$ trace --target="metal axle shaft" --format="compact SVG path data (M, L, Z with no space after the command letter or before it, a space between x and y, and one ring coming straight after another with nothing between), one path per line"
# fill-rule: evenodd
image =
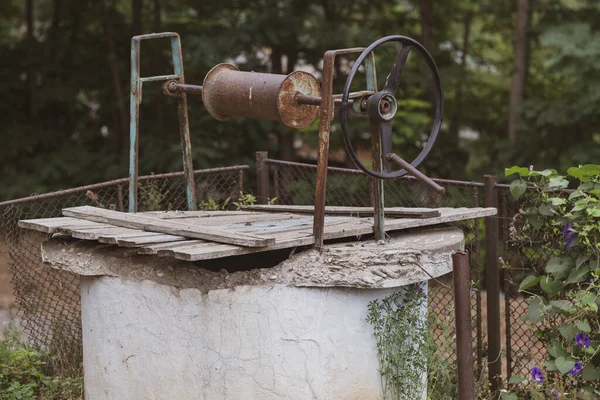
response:
M440 194L444 194L446 191L446 189L435 182L430 178L425 175L416 168L406 161L397 155L392 153L387 153L387 159L394 162L404 169L410 174Z

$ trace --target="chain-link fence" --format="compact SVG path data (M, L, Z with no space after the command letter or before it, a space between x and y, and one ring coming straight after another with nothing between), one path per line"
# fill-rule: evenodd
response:
M496 219L497 232L491 232L491 245L496 247L495 251L510 263L515 250L509 246L509 234L513 217L519 210L519 204L512 199L507 186L493 182L489 189L496 202L485 205L486 184L482 183L434 179L448 190L445 196L438 195L412 177L402 178L385 182L385 207L469 207L496 206L499 210ZM500 326L491 326L490 337L499 342L502 379L506 380L514 374L527 375L532 360L540 360L545 356L543 346L536 337L534 329L521 319L527 311L528 304L518 293L518 280L513 275L521 268L527 268L516 258L510 271L501 270L499 283L500 297ZM486 289L485 262L486 254L485 239L486 233L483 219L455 224L463 229L466 239L465 245L470 254L472 292L471 311L473 326L473 345L476 364L476 381L485 385L488 373L488 359L488 299ZM316 182L316 166L269 159L262 154L261 158L268 166L269 177L261 182L268 182L267 187L258 187L259 197L277 197L277 204L313 204ZM433 332L441 353L449 361L455 361L455 353L453 312L454 296L452 277L450 273L441 280L435 280L430 284L429 311L437 323ZM371 179L358 170L339 168L329 168L327 187L327 204L338 206L371 206Z
M71 273L50 268L42 263L41 244L47 235L18 228L18 220L29 219L59 217L63 208L87 205L125 211L128 207L127 201L128 179L120 179L112 181L0 203L0 235L10 251L12 279L23 332L33 346L49 348L52 352L62 355L56 358L76 366L81 356L81 330L79 284L79 277ZM139 177L139 211L170 210L182 210L187 208L183 173L164 174ZM227 199L237 199L243 190L244 171L249 168L245 165L194 171L198 203L201 207L209 203L223 203Z
M384 201L386 207L482 207L484 184L475 182L464 182L445 180L436 180L447 188L446 195L438 195L411 176L384 182ZM269 186L257 189L261 197L277 198L276 203L281 204L308 205L313 204L316 185L316 166L276 160L266 159L269 169ZM482 307L482 294L480 283L482 279L483 259L482 243L483 237L481 219L457 223L466 234L466 247L469 251L473 286L471 307L474 327L473 336L477 374L484 373L486 362L486 352L484 347L485 325L485 317ZM453 285L452 274L431 282L429 290L429 309L436 322L434 334L441 355L448 361L453 363L456 357L454 340ZM338 168L329 168L327 183L327 204L334 206L371 206L371 196L372 178L357 170Z
M59 217L63 208L86 205L122 210L128 210L128 179L123 179L0 203L0 235L4 237L11 254L13 281L23 329L32 344L80 357L81 353L81 329L78 276L44 266L40 252L40 244L46 235L18 229L17 222L24 219ZM520 320L527 310L527 305L517 292L514 278L508 274L502 279L501 325L490 327L502 341L502 375L504 379L514 374L527 372L530 361L543 356L542 347L531 328ZM484 240L486 235L483 219L456 223L464 230L471 263L471 313L473 324L473 343L477 380L484 382L487 375L488 355L487 299L484 268L486 253ZM385 207L484 207L486 186L482 183L445 180L435 180L447 188L446 195L442 196L433 192L414 178L406 177L385 182ZM315 165L294 163L265 158L263 162L269 167L258 171L258 198L276 198L276 204L305 205L314 204L316 169ZM453 303L453 276L447 275L430 283L429 310L435 322L433 331L438 354L451 366L456 361ZM230 199L236 199L244 189L244 172L248 165L195 171L198 207L209 209ZM139 211L186 209L185 183L182 172L140 177L139 188ZM341 206L370 206L372 180L358 170L335 168L329 168L327 191L327 204ZM518 206L511 199L507 186L495 184L491 187L498 199L498 230L495 234L498 253L507 258L511 252L507 245L513 215L518 211Z

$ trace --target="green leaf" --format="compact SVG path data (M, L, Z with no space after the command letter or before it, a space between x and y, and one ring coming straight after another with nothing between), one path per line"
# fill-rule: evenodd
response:
M600 171L600 166L592 164L588 164L578 167L572 167L567 170L568 174L583 182L589 182L590 178L594 177L598 175Z
M576 293L576 299L580 302L585 305L590 305L588 304L594 303L595 298L594 294L588 291L584 290L581 290Z
M554 340L551 344L547 349L550 354L555 358L561 357L568 357L569 353L565 350L563 348L561 344L558 340Z
M545 292L551 297L555 296L563 287L563 283L559 280L555 280L550 276L543 276L540 281L540 285L541 289Z
M570 182L563 177L561 176L556 176L554 177L549 178L548 183L548 188L553 189L558 189L567 188Z
M575 324L578 329L583 332L589 333L591 330L591 328L588 322L586 321L577 321Z
M503 392L500 397L501 400L519 400L516 394Z
M505 168L505 176L509 176L515 173L520 175L521 176L528 176L530 172L529 168L514 166L510 168Z
M538 210L541 215L547 216L551 216L555 214L554 209L552 205L544 204L540 206L539 206Z
M525 181L521 180L516 180L510 183L510 193L512 194L513 198L518 200L526 191L527 189L527 184Z
M517 375L512 375L514 376L511 376L508 382L510 384L517 384L522 382L526 379L521 376Z
M577 268L587 261L589 260L589 256L588 256L584 253L580 253L582 254L579 254L576 260L575 267Z
M600 217L600 208L588 208L586 211L588 215L592 216L593 217Z
M539 212L537 208L531 208L524 212L525 217L526 217L528 222L536 229L540 229L543 224L544 220L544 218Z
M544 318L543 312L544 306L538 297L534 297L536 298L531 299L529 303L527 313L523 316L523 320L532 322L534 324L541 322Z
M571 302L566 300L553 300L549 302L550 306L554 307L562 311L569 312L573 311L573 306Z
M569 201L570 200L571 200L584 196L584 193L579 190L577 190L573 192L568 196Z
M552 360L544 363L544 365L547 371L550 372L558 371L554 360Z
M582 372L582 380L585 381L590 381L599 380L600 378L600 370L598 370L592 363L588 363L584 368Z
M579 266L581 267L571 270L571 271L566 281L567 284L571 283L575 283L582 282L586 280L590 272L589 267L585 266Z
M561 374L564 375L570 370L574 367L575 362L572 359L563 357L557 357L555 361L556 367Z
M557 206L562 205L567 203L567 201L565 199L557 197L553 197L548 199L548 200L553 206Z
M533 275L529 275L522 281L520 285L518 290L521 291L526 290L534 286L538 285L541 279L541 275L537 277Z
M560 326L559 325L558 329L560 333L568 342L572 342L577 334L580 332L574 324L565 324Z
M544 169L546 170L538 171L529 171L528 174L530 176L542 176L547 177L558 174L557 173L557 171L553 169Z
M567 277L573 268L575 264L575 260L570 257L552 257L548 262L545 269L548 273L552 274L555 279L561 279Z

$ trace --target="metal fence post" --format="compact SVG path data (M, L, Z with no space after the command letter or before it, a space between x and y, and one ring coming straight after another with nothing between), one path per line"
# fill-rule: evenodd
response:
M267 162L268 158L268 152L264 151L256 151L256 160L257 182L258 189L257 200L258 204L267 204L269 199L269 167Z
M475 400L474 375L474 368L472 338L471 312L470 299L470 268L468 251L457 252L452 255L453 267L454 289L455 314L457 356L458 388L458 396L459 400Z
M500 280L498 264L497 241L498 232L497 227L497 219L495 216L485 217L485 248L486 252L485 267L486 277L485 277L487 297L488 352L488 366L490 386L494 399L498 399L501 382L501 335L500 312ZM497 181L495 176L485 175L485 207L497 207L497 200L496 185Z

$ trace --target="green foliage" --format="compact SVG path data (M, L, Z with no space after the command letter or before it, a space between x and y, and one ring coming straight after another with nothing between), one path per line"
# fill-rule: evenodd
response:
M511 378L512 382L524 385L531 398L571 398L595 399L600 397L600 263L600 166L588 164L569 168L565 177L554 170L546 169L539 172L531 168L514 167L506 169L506 175L518 175L518 179L511 184L511 192L515 198L522 198L521 211L511 232L513 243L521 249L534 271L523 278L518 290L528 298L528 310L523 319L533 324L537 336L546 346L547 360L544 364L533 366L531 377ZM572 184L574 190L566 190ZM516 189L528 187L532 190Z
M367 320L373 327L377 345L384 400L395 399L413 399L420 398L425 388L424 375L427 369L426 363L427 359L425 350L427 345L426 302L427 298L419 285L412 285L403 292L396 292L381 300L375 300L370 303Z
M62 376L52 374L50 366L56 362L49 353L31 348L20 341L15 331L7 331L6 339L0 342L0 400L74 400L83 398L83 377L74 375Z
M239 197L237 201L230 202L230 198L227 198L221 205L216 201L212 199L204 200L198 204L199 210L206 211L229 210L229 209L240 210L247 206L255 205L258 202L255 196L249 193L240 192ZM267 204L270 205L274 205L278 198L269 198Z
M454 308L450 305L445 305L435 304L434 309L430 311L428 318L427 374L427 391L428 399L437 400L458 399L457 372L456 365L449 355L455 351L454 332Z
M169 184L168 180L149 180L145 181L139 182L139 206L142 211L162 211L171 210L173 206L169 203L169 199L173 196L170 192Z

